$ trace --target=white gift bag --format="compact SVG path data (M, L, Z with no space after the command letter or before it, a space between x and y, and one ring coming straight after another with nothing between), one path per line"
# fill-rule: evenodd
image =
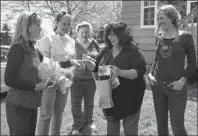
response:
M104 109L108 108L112 108L114 106L112 98L112 91L110 83L110 79L111 77L106 79L102 79L101 80L102 76L98 76L98 73L92 73L93 76L95 81L96 87L97 92L99 97L99 108Z

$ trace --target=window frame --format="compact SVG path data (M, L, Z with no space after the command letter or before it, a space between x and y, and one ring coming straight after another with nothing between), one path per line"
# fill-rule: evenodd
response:
M141 1L141 5L140 18L140 28L155 28L157 24L157 18L156 20L157 17L156 12L158 8L158 1L153 1L155 2L153 6L149 6L152 7L154 7L154 24L152 25L144 25L144 2L146 1Z
M196 2L198 1L187 1L187 6L186 10L187 8L186 14L187 12L187 16L191 11L190 12L191 7L191 3ZM197 23L193 23L193 26L197 26ZM189 23L188 26L191 26L191 23Z

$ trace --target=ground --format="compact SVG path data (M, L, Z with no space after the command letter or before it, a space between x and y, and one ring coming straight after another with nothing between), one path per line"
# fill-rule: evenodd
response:
M156 122L154 108L152 96L152 92L150 90L146 90L144 97L143 104L141 110L139 125L139 135L157 135ZM195 101L191 99L189 99L187 103L185 115L185 124L187 131L189 135L197 135L197 101ZM99 109L97 105L98 103L98 97L96 92L95 99L95 104L93 120L94 118L94 123L96 126L96 130L92 133L95 135L105 135L106 133L106 122L101 110L102 109ZM72 123L72 119L71 112L70 107L71 109L70 99L70 95L69 93L67 104L64 112L62 125L61 130L61 135L68 135L71 129ZM1 135L9 135L9 132L6 120L5 109L5 101L3 97L1 100ZM169 124L170 133L172 136L172 131ZM123 130L121 127L121 134L123 134ZM39 110L38 113L39 115Z

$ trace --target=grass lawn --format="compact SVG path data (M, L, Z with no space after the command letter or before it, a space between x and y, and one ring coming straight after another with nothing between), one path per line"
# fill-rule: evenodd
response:
M152 96L152 92L150 90L146 90L143 103L141 110L139 125L139 135L157 135L156 122L154 108ZM197 135L197 101L195 101L191 99L192 100L188 100L185 115L185 124L187 131L189 135ZM101 109L99 109L97 105L98 99L97 92L95 96L95 100L94 117L93 115L94 122L96 126L96 130L92 133L95 135L105 135L106 133L106 122L104 117L101 111ZM71 129L72 123L72 119L70 107L71 107L70 100L70 93L68 96L68 100L64 113L63 117L63 121L61 129L61 135L68 135ZM1 101L1 135L9 135L9 132L6 120L5 109L5 102L3 98ZM172 131L169 124L170 133L172 136ZM121 128L121 134L123 134L123 128Z

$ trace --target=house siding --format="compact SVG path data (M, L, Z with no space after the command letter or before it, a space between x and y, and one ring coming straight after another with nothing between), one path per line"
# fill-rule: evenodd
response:
M141 49L147 63L147 64L151 64L155 58L155 52L156 48L155 43L155 39L154 28L141 28L140 24L141 8L141 1L123 1L122 7L121 20L122 21L128 24L129 28L131 28L131 32L133 37L135 41L139 43L140 49ZM192 33L195 45L196 53L197 51L197 26L194 26L193 33Z
M152 28L140 28L140 24L141 8L141 1L123 1L122 10L121 20L126 23L127 23L130 28L131 28L131 32L133 37L135 41L139 43L140 49L141 49L147 63L147 64L151 64L153 61L155 57L155 44L154 29Z

